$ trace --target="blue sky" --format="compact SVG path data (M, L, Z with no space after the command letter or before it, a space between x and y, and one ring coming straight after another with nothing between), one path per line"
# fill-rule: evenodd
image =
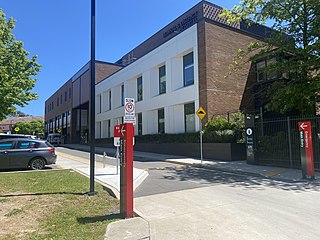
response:
M30 115L44 115L44 101L90 60L90 8L91 0L1 0L0 7L8 17L12 17L17 20L14 32L16 39L24 42L24 48L32 55L38 55L38 61L42 66L41 71L37 77L38 81L33 91L38 92L39 98L20 110ZM119 1L105 0L96 0L96 59L101 61L114 62L193 6L197 4L200 0L123 0ZM216 0L211 2L223 7L231 8L240 1L236 0Z

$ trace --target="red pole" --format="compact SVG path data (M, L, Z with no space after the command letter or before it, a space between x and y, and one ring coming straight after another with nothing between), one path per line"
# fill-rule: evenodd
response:
M120 148L121 159L120 157L120 211L124 218L129 218L134 216L133 207L133 145L134 129L133 124L130 123L120 124L121 141Z

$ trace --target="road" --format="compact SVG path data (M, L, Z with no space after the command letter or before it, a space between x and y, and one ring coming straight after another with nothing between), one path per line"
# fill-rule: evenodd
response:
M242 175L189 167L158 161L148 161L148 159L136 159L133 165L137 168L149 168L149 177L135 190L135 209L149 223L152 239L192 239L245 240L249 239L260 240L278 239L285 240L320 239L320 189L319 182L313 183L293 183ZM57 151L63 151L68 154L88 158L88 153L65 149ZM103 158L97 157L98 162Z

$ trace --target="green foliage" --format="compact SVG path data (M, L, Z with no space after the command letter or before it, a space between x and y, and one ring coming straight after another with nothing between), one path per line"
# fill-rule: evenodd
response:
M18 122L14 125L13 129L15 129L17 127L19 128L19 132L16 133L22 134L33 135L37 135L38 137L42 137L44 134L44 122L40 120L36 120L38 121L24 122Z
M220 116L218 116L207 122L204 129L204 142L227 143L233 143L237 142L239 143L244 141L244 119L242 113L238 113L233 115L229 121L225 118Z
M32 56L31 59L28 58L29 54L23 47L23 43L16 40L14 35L11 33L15 26L15 21L11 18L7 20L5 15L0 8L0 107L0 120L4 119L8 115L16 111L15 106L24 107L28 102L37 98L37 94L31 91L34 86L35 86L36 80L33 76L37 75L40 69L40 65L36 61L37 56Z
M271 101L267 106L267 109L283 113L290 110L298 110L303 114L314 114L315 108L315 103L320 100L318 94L320 87L320 46L319 42L320 30L320 7L319 0L242 0L239 5L234 7L231 11L224 9L222 16L227 18L229 22L246 20L249 25L254 23L265 24L267 20L271 20L273 32L264 42L258 41L251 42L245 50L241 49L237 52L234 62L230 67L233 72L240 68L245 63L249 61L255 61L264 57L274 55L287 56L283 60L271 64L262 70L266 72L274 72L280 70L284 73L287 73L289 79L283 84L276 83L267 91Z

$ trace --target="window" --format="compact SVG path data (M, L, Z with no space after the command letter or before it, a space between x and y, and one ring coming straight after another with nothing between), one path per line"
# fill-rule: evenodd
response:
M65 103L67 100L67 91L65 91Z
M256 63L256 74L257 82L259 82L269 80L273 80L278 78L279 76L279 74L277 70L266 70L265 68L268 66L275 64L277 60L275 59L277 58L272 58L270 59L265 59Z
M273 70L267 72L267 80L273 80L278 78L279 76L278 71L273 69ZM276 58L270 58L272 59L267 59L266 64L268 66L275 64L276 64L277 61Z
M107 120L107 137L110 138L111 136L111 129L110 131L111 127L110 120Z
M163 94L166 93L166 70L165 65L159 68L159 94Z
M51 110L54 109L54 102L50 103L52 104Z
M69 88L69 99L71 99L71 96L72 92L71 88Z
M142 80L142 76L138 78L137 79L137 101L139 101L143 100L143 91Z
M160 109L158 109L158 133L161 134L165 133L165 123L164 108Z
M139 113L138 116L138 135L142 135L142 113Z
M121 106L124 106L124 99L125 101L124 97L125 99L124 94L124 85L125 84L121 85Z
M39 143L34 142L30 141L20 141L17 143L17 147L15 148L20 149L27 149L34 148L38 148L39 144Z
M97 113L101 113L102 106L100 105L102 104L101 99L101 94L97 96L97 103L95 104L99 105L97 107Z
M8 141L0 143L0 150L12 149L13 147L13 141Z
M62 93L60 96L60 104L62 104Z
M109 108L107 109L111 110L111 103L112 105L111 98L111 89L109 92Z
M67 127L70 127L71 117L71 113L69 110L67 113Z
M193 52L191 52L183 57L183 70L184 86L188 86L193 84L194 82L194 65L193 56Z
M193 103L185 104L184 107L184 112L185 128L185 132L195 132L195 110L194 101Z
M57 106L59 106L59 96L57 99Z

